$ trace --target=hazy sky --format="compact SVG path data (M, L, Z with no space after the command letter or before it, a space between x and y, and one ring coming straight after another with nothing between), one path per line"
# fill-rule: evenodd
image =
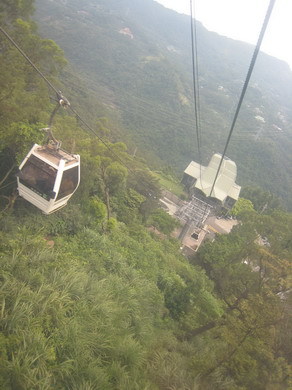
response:
M256 44L261 27L270 1L268 0L192 0L195 7L195 16L197 20L201 21L207 29L232 38L254 44ZM262 51L286 61L292 70L292 0L276 0L276 1L264 39L261 48ZM167 7L176 10L177 12L190 14L190 0L154 0Z

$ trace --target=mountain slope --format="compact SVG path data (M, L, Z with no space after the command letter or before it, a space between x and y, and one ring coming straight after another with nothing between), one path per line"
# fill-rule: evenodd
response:
M170 164L179 175L191 159L198 160L194 121L189 18L166 9L152 0L120 1L91 0L53 1L38 0L36 15L42 34L55 40L62 48L86 87L120 118L120 126L137 147L155 165ZM292 74L286 63L261 53L257 62L227 155L237 162L240 185L256 183L286 199L292 188L289 155L292 146L291 135L292 110L289 104L292 97ZM198 51L203 164L208 161L213 152L222 152L229 128L253 52L253 46L232 40L208 31L198 22Z

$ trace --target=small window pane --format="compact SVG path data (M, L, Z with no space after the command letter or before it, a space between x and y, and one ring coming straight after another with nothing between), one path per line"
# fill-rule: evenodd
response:
M60 188L57 198L58 199L60 199L73 193L76 188L78 184L78 175L79 171L78 170L78 165L74 167L69 169L63 172Z
M53 190L57 172L55 168L52 167L35 156L31 155L19 174L19 178L20 182L29 188L33 190L46 199L49 199L49 195Z

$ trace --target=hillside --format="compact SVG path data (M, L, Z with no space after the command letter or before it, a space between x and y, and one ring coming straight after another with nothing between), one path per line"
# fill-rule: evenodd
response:
M82 83L82 89L89 91L109 110L114 113L118 121L116 137L126 139L133 151L138 145L138 153L146 157L153 166L170 165L179 177L191 159L198 159L197 152L192 98L190 34L189 17L168 10L151 0L123 1L84 0L67 2L38 0L36 6L36 17L42 34L55 40L62 48ZM227 155L237 162L240 185L257 184L281 197L291 207L289 194L292 189L290 152L292 147L291 134L292 109L290 104L292 92L292 73L286 63L262 53L259 57ZM203 163L207 163L213 152L222 152L224 144L253 51L252 45L232 40L207 31L199 22L197 27L202 143Z
M291 388L291 301L292 215L277 208L277 200L262 189L245 188L245 199L241 198L231 213L241 222L227 235L219 235L200 246L199 250L187 258L182 254L181 243L171 235L179 223L158 206L161 195L160 183L171 186L171 177L160 171L153 174L142 159L128 152L126 142L116 142L126 132L121 125L121 116L98 100L93 90L84 90L83 81L74 74L60 47L53 41L40 36L36 25L31 19L33 0L11 0L0 3L0 62L1 66L0 83L0 390L221 390L287 390ZM81 180L78 189L65 207L48 216L18 195L15 175L24 178L17 168L34 143L44 144L47 137L41 129L50 122L55 112L51 130L66 150L79 153L81 157ZM51 176L40 175L29 169L27 185L36 199L49 203L48 197L67 199L57 183L51 192L41 191L39 185L49 184ZM71 102L96 129L95 135L83 129L84 122L68 107L57 112L55 102L50 96L56 87L67 91ZM34 158L32 164L46 174L49 168ZM24 58L13 44L14 39L29 57ZM44 79L35 69L40 69L47 75ZM51 158L59 154L51 150Z

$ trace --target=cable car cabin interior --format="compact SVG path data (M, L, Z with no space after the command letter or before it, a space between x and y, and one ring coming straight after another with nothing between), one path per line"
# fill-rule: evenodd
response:
M80 180L80 156L71 154L61 149L57 150L53 147L49 145L41 146L35 144L19 167L19 172L17 176L18 191L19 195L38 208L45 214L49 214L65 206L70 198L78 187Z

